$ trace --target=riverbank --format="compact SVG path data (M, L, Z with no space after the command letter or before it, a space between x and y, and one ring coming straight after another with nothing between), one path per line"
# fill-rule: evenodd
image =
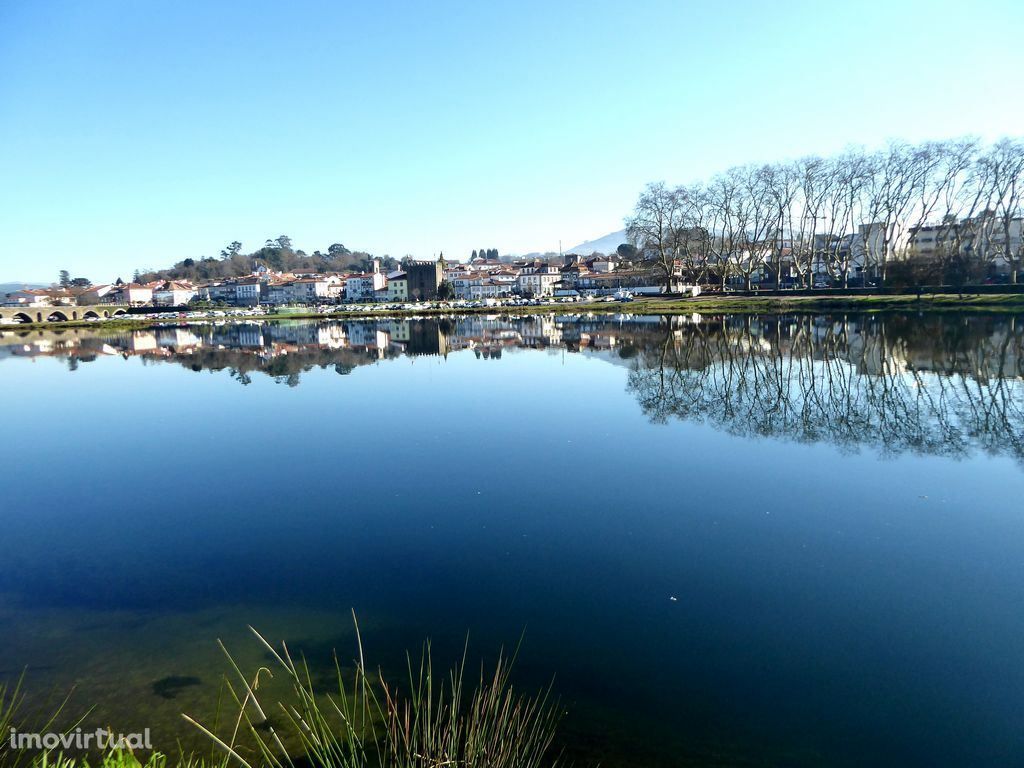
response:
M461 307L457 308L421 308L405 310L346 310L327 313L313 311L252 316L228 315L217 320L246 319L281 321L303 319L360 320L380 318L438 317L475 314L519 316L558 313L627 314L639 315L740 314L863 312L1024 312L1024 294L987 294L871 295L849 296L828 295L814 296L735 296L727 294L709 294L694 298L644 297L627 302L555 303L532 306ZM26 330L92 327L117 330L140 329L165 325L169 322L202 323L211 319L164 319L124 316L112 320L27 323L0 326L0 330Z

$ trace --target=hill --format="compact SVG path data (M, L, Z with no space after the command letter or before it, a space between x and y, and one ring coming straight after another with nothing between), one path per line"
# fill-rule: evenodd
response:
M595 253L598 253L606 255L614 253L619 245L627 242L626 231L623 229L608 234L600 238L582 243L566 250L565 252L575 254L582 256L589 256Z
M15 291L30 288L43 288L48 287L48 284L23 282L17 281L12 281L10 282L0 283L0 295L4 295Z

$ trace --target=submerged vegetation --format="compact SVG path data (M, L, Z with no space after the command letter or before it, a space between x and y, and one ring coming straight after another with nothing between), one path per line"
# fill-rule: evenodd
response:
M305 658L295 658L285 643L276 648L253 630L266 652L268 663L247 677L223 645L231 670L224 687L234 707L233 717L204 724L183 713L183 718L208 738L212 746L209 757L183 756L175 760L161 753L139 755L119 747L97 757L73 757L47 752L21 759L34 768L286 768L428 768L464 766L468 768L533 768L559 764L552 745L561 712L549 688L531 696L515 691L510 676L514 658L501 653L492 668L482 664L474 682L464 653L461 661L445 673L435 670L429 642L417 659L407 654L405 679L397 681L367 666L359 639L357 660L348 672L335 655L330 690L321 690ZM21 700L17 687L10 696L0 687L0 721L5 733L12 729ZM19 757L6 741L0 748L0 766L16 765Z

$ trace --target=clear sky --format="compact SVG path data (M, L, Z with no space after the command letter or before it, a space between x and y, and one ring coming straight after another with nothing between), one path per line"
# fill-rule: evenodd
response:
M892 137L914 140L974 134L987 138L1024 133L1024 4L1020 0L803 2L394 2L390 0L294 0L287 2L192 0L8 0L0 3L0 219L7 242L0 257L0 278L50 282L62 267L99 283L191 256L213 255L235 238L249 250L282 233L309 252L335 242L380 254L465 257L472 248L495 247L506 253L555 249L618 230L646 181L695 181L731 165L837 151L850 144L878 145Z

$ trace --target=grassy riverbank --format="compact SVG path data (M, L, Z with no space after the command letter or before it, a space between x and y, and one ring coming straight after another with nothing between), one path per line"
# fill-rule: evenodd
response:
M259 316L254 319L274 321L305 319L349 320L406 317L438 317L473 314L519 316L546 314L620 314L651 315L805 313L862 312L1024 312L1024 294L983 294L873 295L851 296L826 295L804 296L741 296L719 294L688 298L642 297L629 302L558 303L535 306L511 306L397 310L357 310L331 313L303 312ZM0 330L9 331L84 327L120 330L141 329L165 325L169 322L209 323L208 319L173 320L125 317L100 322L74 321L55 323L30 323L0 326Z

